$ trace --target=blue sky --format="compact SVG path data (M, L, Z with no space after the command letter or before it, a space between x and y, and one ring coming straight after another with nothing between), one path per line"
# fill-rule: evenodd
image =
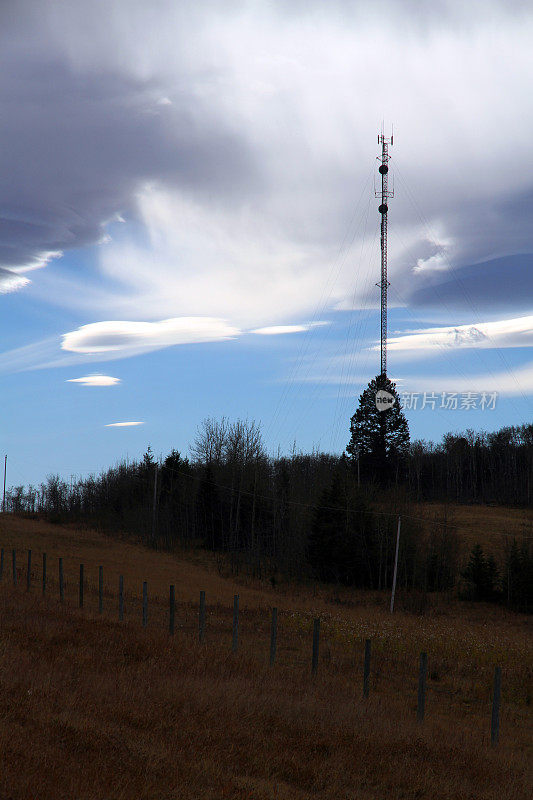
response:
M413 438L439 440L446 431L493 429L531 421L533 400L533 236L532 107L531 102L533 13L528 3L386 3L333 3L199 2L17 2L0 7L0 374L1 396L0 451L8 454L8 484L37 483L48 474L83 475L142 454L148 445L163 457L173 446L185 454L204 417L249 418L261 423L268 451L317 448L340 453L347 444L349 421L363 387L379 370L379 240L377 134L395 124L390 169L396 197L389 203L389 373L402 393L418 395L417 407L406 410ZM489 408L479 409L482 393L497 397ZM477 408L460 408L473 392Z

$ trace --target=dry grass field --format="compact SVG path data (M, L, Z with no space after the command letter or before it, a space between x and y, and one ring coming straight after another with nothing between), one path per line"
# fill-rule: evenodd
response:
M284 585L273 588L253 579L222 577L209 554L195 552L180 554L158 553L90 531L3 516L0 520L0 546L5 549L0 594L0 800L224 800L318 799L331 800L520 800L530 797L533 780L532 668L533 650L531 619L494 606L460 603L448 598L435 598L423 616L411 613L401 595L394 616L389 613L385 594ZM493 666L502 666L502 702L499 745L489 744ZM416 723L418 658L426 649L429 663L425 721ZM364 639L372 638L372 666L369 699L361 697ZM273 668L268 667L270 611L279 608L277 661ZM321 618L319 673L311 675L312 618ZM240 597L239 652L231 653L233 594ZM205 643L198 643L198 601L200 589L206 591L207 617ZM168 585L176 589L176 632L168 635ZM118 575L123 574L126 590L124 623L117 620ZM84 609L77 608L79 564L83 562L87 581ZM64 604L58 598L58 556L64 559L66 587ZM148 581L148 626L141 627L141 586ZM98 613L97 580L99 564L104 567L104 612ZM47 552L48 591L43 599L40 585L42 553ZM26 549L32 548L32 585L26 592ZM11 549L17 549L18 585L12 586Z
M441 521L445 518L458 532L462 560L466 559L469 552L476 543L482 544L484 551L493 554L497 560L504 559L506 545L515 537L519 543L525 535L533 540L533 508L510 508L494 506L467 505L432 503L415 504L413 513L424 519ZM426 531L430 527L431 522L425 524Z

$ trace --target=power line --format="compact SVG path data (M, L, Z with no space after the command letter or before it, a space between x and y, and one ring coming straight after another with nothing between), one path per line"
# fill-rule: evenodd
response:
M314 311L308 328L303 337L291 370L275 408L274 412L264 435L268 435L275 425L279 430L287 417L287 400L296 381L296 376L301 367L309 349L311 341L318 327L315 323L325 311L337 280L342 269L361 223L354 226L361 203L369 185L372 175L371 170L363 187L350 222L347 228L337 254L331 265L324 288ZM323 337L322 344L329 335L330 326L327 326ZM280 424L280 415L285 405L286 414ZM353 227L353 231L347 249L343 252ZM318 351L320 347L315 349L314 360Z
M167 466L163 464L153 464L158 471L172 473L194 481L199 481L232 494L238 493L250 497L271 502L273 497L235 487L227 486L216 481L208 480L202 476L191 474L182 470ZM398 517L398 511L382 511L374 509L352 509L345 507L329 506L285 499L283 502L287 505L314 510L326 510L347 513L367 513L373 515L392 517ZM441 522L437 520L404 513L403 510L401 514L403 518L455 529L459 523L447 522ZM136 469L141 463L125 467L128 471L125 476L129 479L133 478L144 481L147 486L153 485L149 477L138 475L131 471ZM508 538L533 540L533 536L527 536L523 534L511 534L498 531L498 535ZM96 476L91 475L89 479L78 479L77 485L83 485L86 480L96 480ZM101 473L99 477L102 479L106 477L105 473ZM121 469L121 465L113 469ZM64 484L68 490L68 483ZM113 468L107 471L111 472Z
M436 248L437 252L446 263L450 274L454 277L455 282L460 289L475 318L480 322L480 312L478 307L475 303L463 282L458 271L454 266L449 258L445 248L437 242L434 233L431 228L429 222L416 202L416 200L406 181L400 173L397 163L395 165L395 172L402 184L406 195L413 208L417 214L424 227L429 240ZM514 372L511 368L500 347L491 348L496 352L502 363L505 369L515 382L520 393L525 402L529 403ZM495 375L489 365L484 365L479 350L475 347L476 356L492 375ZM450 310L443 301L441 294L437 287L432 287L433 291L439 296L442 303ZM488 339L492 338L487 333Z
M182 470L178 470L172 467L168 467L163 464L161 467L161 471L165 470L189 479L202 482L216 487L232 494L237 493L262 500L272 501L273 497L242 489L235 487L226 486L215 481L208 480L201 476L193 475ZM380 511L373 509L368 509L362 510L322 505L289 500L284 500L284 504L315 510L341 511L345 513L367 513L381 516L394 517L398 517L398 512L390 511ZM411 519L417 521L439 525L450 528L456 528L458 523L443 522L425 517L420 517L402 512L402 517L406 519ZM135 475L130 476L135 477L148 483L147 477ZM513 534L506 534L502 532L501 535L516 538L518 537ZM533 539L533 536L529 537L520 535L520 538Z

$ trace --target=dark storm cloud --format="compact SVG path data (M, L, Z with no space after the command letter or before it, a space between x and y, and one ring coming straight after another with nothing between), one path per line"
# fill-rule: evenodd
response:
M116 215L134 212L135 192L143 182L157 181L199 195L214 191L228 197L241 189L244 181L249 188L258 179L247 146L235 132L217 117L207 101L191 95L186 80L178 100L169 103L155 80L143 80L115 73L80 73L46 51L46 42L36 42L29 31L26 44L19 28L9 38L9 15L4 15L0 46L0 176L0 267L36 267L46 254L95 243L103 234L103 225ZM10 278L9 272L0 273L0 285Z
M448 306L460 311L491 311L495 313L520 312L531 312L533 293L533 253L515 256L508 256L456 269L450 274L436 273L429 277L419 278L418 283L423 283L421 287L407 295L410 305L417 307L440 308Z
M395 117L392 173L399 163L429 223L437 228L455 271L511 253L533 252L527 192L518 209L508 200L513 185L523 191L529 180L518 160L531 160L527 141L515 158L509 138L515 106L529 85L530 54L529 29L519 17L526 4L482 3L441 2L293 2L174 3L170 0L78 1L0 2L0 267L36 267L54 254L98 242L111 218L137 214L152 238L148 247L136 247L134 226L127 226L128 248L120 237L98 252L102 293L110 297L105 313L158 319L192 313L228 318L240 325L281 324L308 313L319 302L328 272L355 212L354 252L377 220L377 207L373 206L367 231L364 216L353 211L357 198L371 196L376 138L383 111ZM400 179L390 216L392 288L413 302L429 302L433 286L448 281L447 264L419 264L439 255L439 237L424 236L424 222L409 205ZM348 259L330 303L342 305L353 293L353 271ZM373 263L362 268L361 287L375 284ZM393 242L395 228L406 232L409 254ZM73 291L54 290L42 290L71 304ZM490 303L489 281L478 303ZM522 130L527 128L530 112L525 104Z
M450 208L440 218L445 222L447 235L453 243L450 247L440 245L437 236L420 240L398 256L395 265L394 285L403 300L416 307L453 309L458 312L483 313L531 312L533 293L533 242L531 236L530 220L533 216L533 191L527 191L510 198L507 191L502 199L483 198L477 203L466 202L456 209ZM510 255L501 255L502 250L507 250ZM481 259L480 254L490 256Z

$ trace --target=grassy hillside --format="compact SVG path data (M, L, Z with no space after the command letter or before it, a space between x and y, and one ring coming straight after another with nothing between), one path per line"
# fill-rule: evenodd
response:
M533 508L512 508L471 504L471 505L432 503L420 503L415 505L413 513L422 518L441 522L445 519L458 530L461 558L466 558L473 545L480 543L485 551L492 553L499 560L504 558L506 544L515 537L519 543L524 535L533 540ZM427 521L426 530L432 524Z
M424 617L406 612L401 596L394 616L389 615L386 595L289 586L272 587L247 579L236 581L220 575L208 554L161 554L95 533L0 516L0 545L5 549L4 572L0 588L0 797L12 800L78 798L82 800L255 798L307 798L375 800L379 797L460 800L519 800L530 796L533 728L531 719L533 646L530 619L495 607L438 599ZM493 670L498 663L503 671L500 745L490 747L490 714ZM417 667L420 650L428 650L429 672L425 722L416 724ZM278 659L273 669L268 668L270 608L279 608ZM373 644L370 698L362 699L363 641L370 636ZM321 617L321 648L318 675L311 676L312 619ZM204 645L196 641L199 590L206 590L208 616ZM233 594L240 595L239 653L230 652ZM171 582L176 588L176 634L168 636L168 592ZM88 583L84 610L76 608L79 564L84 563ZM125 622L117 622L118 574L124 575L126 590ZM98 615L96 587L99 564L105 568L104 615ZM66 603L58 603L57 557L65 559ZM141 581L148 580L149 602L148 628L141 628ZM41 552L47 552L49 582L44 600L40 588ZM11 550L16 546L20 579L14 588L11 579ZM32 548L32 589L27 594L25 550Z

